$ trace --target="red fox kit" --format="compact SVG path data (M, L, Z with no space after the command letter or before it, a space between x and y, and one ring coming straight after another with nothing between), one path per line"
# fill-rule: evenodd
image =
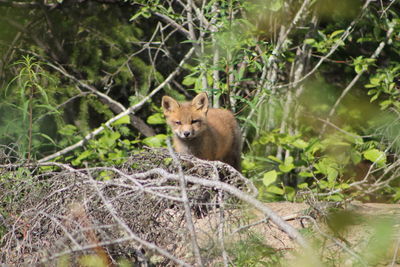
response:
M168 96L162 97L162 107L168 123L172 129L174 135L173 139L174 147L177 152L191 154L201 159L222 161L232 166L236 169L240 171L241 144L241 137L240 130L233 114L229 110L209 108L208 97L206 93L200 93L190 102L180 103Z

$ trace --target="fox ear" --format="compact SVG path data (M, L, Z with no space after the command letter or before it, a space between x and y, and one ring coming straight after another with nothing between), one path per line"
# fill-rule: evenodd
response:
M204 92L199 94L192 100L192 103L190 104L198 110L202 110L200 111L206 112L208 111L209 101L208 102L208 97L207 93Z
M162 101L162 107L165 115L166 114L173 112L176 109L180 107L180 104L174 99L168 96L163 96Z

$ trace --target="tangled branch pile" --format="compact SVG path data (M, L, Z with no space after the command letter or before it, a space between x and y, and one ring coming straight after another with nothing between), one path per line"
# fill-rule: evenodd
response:
M0 188L0 203L13 203L4 207L11 216L5 220L6 233L1 243L3 253L1 262L11 265L31 265L41 263L56 263L62 259L74 262L81 261L89 257L107 264L114 263L121 259L126 259L138 263L151 263L159 265L189 265L202 260L221 260L225 252L222 243L213 248L206 248L206 244L199 244L200 231L212 233L227 226L240 227L240 222L231 210L236 209L242 204L236 197L208 184L190 182L190 178L219 183L227 186L234 185L249 193L254 189L244 178L229 166L218 162L211 163L186 156L180 158L182 164L175 164L165 150L149 150L142 153L133 155L120 167L104 167L75 169L67 165L52 163L52 171L30 170L31 176L27 179L17 179L22 175L21 168L9 169L3 168L1 176L14 179L3 179ZM198 222L207 218L209 214L217 214L221 216L210 216L207 225L214 229L197 229ZM179 173L180 168L189 182L184 186L187 198L182 193L182 186ZM190 208L189 214L185 213L185 204ZM211 249L218 254L211 258ZM202 254L195 255L201 248ZM220 179L228 183L221 183Z

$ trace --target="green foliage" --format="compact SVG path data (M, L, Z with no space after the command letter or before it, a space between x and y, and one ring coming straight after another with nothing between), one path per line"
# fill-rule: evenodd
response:
M385 152L381 150L379 146L376 142L370 141L365 142L361 137L349 134L337 134L329 135L320 140L315 138L306 141L305 137L298 135L292 135L282 134L278 129L264 134L253 145L257 150L257 147L262 148L266 145L277 148L282 147L291 153L283 159L270 155L266 158L256 157L252 158L253 165L248 163L243 165L245 172L250 173L259 187L260 193L259 197L264 200L279 200L277 199L295 200L295 190L309 190L316 193L336 191L323 197L332 201L338 201L343 200L346 196L345 191L349 188L349 184L357 178L357 174L351 169L363 160L368 161L373 164L372 169L378 169L386 166L387 157ZM252 171L255 165L263 165L266 171L260 173L259 169ZM357 196L357 192L348 192L347 196ZM297 158L295 161L294 154Z
M353 64L355 69L355 72L358 74L364 71L367 71L370 66L374 64L376 60L372 58L364 58L363 56L359 56L353 60Z
M319 53L326 53L335 45L339 46L343 46L345 45L343 41L341 40L340 35L345 31L341 29L340 30L336 30L329 34L326 34L322 31L318 31L318 34L316 38L309 38L304 40L305 44L307 44L314 48Z
M389 110L398 113L398 64L399 46L392 41L395 35L387 36L398 27L399 14L397 9L387 13L383 19L375 11L374 7L361 12L358 1L314 1L313 10L326 24L311 31L292 31L275 55L276 65L268 65L276 68L276 73L285 77L271 82L271 94L265 95L268 100L254 108L257 98L252 99L251 109L256 111L252 121L245 117L245 124L254 128L254 137L242 165L245 174L253 179L259 188L259 198L266 201L277 200L298 200L296 192L305 191L326 200L340 201L349 198L369 199L360 192L355 192L353 185L362 178L365 184L367 176L377 176L384 181L390 179L391 190L382 190L374 195L375 199L396 201L398 180L395 174L387 170L392 163L397 161L398 139L395 133L398 128L398 116L379 111L379 107L383 110ZM328 53L329 59L325 60L319 71L311 70L305 82L291 84L296 77L296 73L306 61L289 50L300 45L302 53L306 50L314 56L307 58L316 64ZM346 21L359 16L360 20L347 39L348 27ZM357 86L349 83L355 78L354 73L361 75ZM290 10L282 6L278 11L290 17ZM385 49L376 59L377 48L383 45ZM271 58L270 49L264 49L268 63ZM352 92L343 92L349 85L353 85ZM368 170L359 171L364 164L368 166ZM371 97L372 104L367 103L367 94ZM354 11L345 10L350 6L354 6ZM274 21L284 21L284 17L279 17ZM390 53L394 57L389 59L385 53Z
M396 80L400 73L400 64L395 63L385 68L379 68L375 74L370 76L369 82L364 86L369 89L368 93L371 97L371 102L379 100L380 107L384 110L392 106L399 110L400 109L399 100L400 93L398 89L396 84Z
M19 72L10 82L7 87L3 88L0 92L2 95L0 102L0 123L3 127L0 127L0 143L5 144L16 142L18 146L19 157L25 159L35 158L47 145L54 145L54 141L48 132L42 130L43 126L56 117L61 116L60 112L55 108L52 100L49 96L55 88L53 88L54 82L42 67L43 63L30 56L24 56L22 60L18 60L13 64Z
M72 165L79 166L90 163L90 165L96 165L100 164L103 166L112 166L119 165L124 162L125 159L131 151L136 150L135 145L139 142L135 140L133 141L122 137L124 136L120 133L124 131L122 126L115 130L109 129L104 130L97 139L93 139L89 140L83 151L78 151L74 152L74 156L70 156L65 159L67 160L71 160Z

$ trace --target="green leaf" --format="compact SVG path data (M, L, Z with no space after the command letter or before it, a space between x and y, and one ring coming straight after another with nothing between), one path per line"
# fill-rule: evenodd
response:
M288 201L292 202L295 199L296 193L297 192L293 187L289 186L285 186L284 189L284 193L287 200Z
M355 72L358 74L362 72L363 70L363 66L361 65L355 65Z
M331 195L326 198L330 201L340 202L338 201L343 201L343 197L339 195L335 194L336 195Z
M270 155L269 157L268 155L268 158L276 162L281 163L282 163L282 160L281 160L274 156Z
M301 177L313 177L314 175L312 173L308 172L300 172L299 175Z
M290 163L292 164L281 164L280 163L279 168L282 172L287 173L294 169L295 168L294 164Z
M71 136L75 134L76 134L77 130L77 127L73 125L69 124L66 125L59 130L58 133L62 135Z
M386 155L384 152L377 149L372 149L365 151L363 154L366 159L376 163L378 167L381 167L385 165L386 161Z
M372 102L376 100L378 98L379 94L375 94L372 98L371 96L370 102Z
M302 184L298 184L297 187L300 189L304 189L308 188L308 184L306 183L300 183Z
M93 151L91 150L86 150L80 154L76 159L72 161L72 164L75 166L80 164L82 160L83 160L89 157L93 154Z
M114 122L113 121L112 126L114 126L124 124L130 124L130 119L129 115L125 115L127 116L124 116L120 118Z
M161 147L165 146L165 141L167 137L165 134L159 134L157 135L148 137L144 139L143 140L142 142L146 145L150 147Z
M307 38L309 39L305 39L304 43L307 44L311 45L317 42L316 41L315 39Z
M294 169L295 167L294 163L293 165L293 159L294 161L293 157L290 156L286 158L285 159L284 163L279 165L279 168L282 172L287 173Z
M102 148L111 148L115 146L116 142L121 136L122 135L118 132L106 132L98 141Z
M389 100L382 101L380 104L382 110L386 109L387 107L393 103L393 101L389 99Z
M346 183L343 183L339 185L338 188L342 189L346 189L350 188L350 185Z
M301 149L306 149L304 148L308 147L309 144L303 140L302 139L298 139L296 140L291 144L295 147Z
M332 185L332 184L335 180L337 177L339 173L338 172L335 168L329 167L327 169L327 178L331 185Z
M270 186L266 189L267 192L272 193L279 195L283 195L284 194L284 190L283 189L278 187L274 185Z
M244 159L241 164L244 171L245 170L251 170L256 168L257 167L256 163L247 159Z
M263 184L267 187L272 184L277 180L278 173L274 170L270 171L264 174L263 179Z
M197 80L198 79L192 76L186 76L182 82L183 85L190 86L194 84L195 84L195 83Z
M45 139L49 140L52 144L56 145L56 144L53 139L49 136L43 133L39 133L36 135L38 135L44 138Z
M370 84L373 85L375 86L373 87L379 86L379 85L381 81L380 77L374 77L370 78Z
M368 88L374 88L378 86L379 85L371 84L367 84L363 87Z
M339 34L343 33L345 31L343 30L338 30L334 31L332 34L331 32L330 38L332 38Z
M328 182L324 180L320 180L318 184L318 186L322 189L323 189L327 188L329 184L328 183Z
M262 135L258 141L261 144L266 144L275 142L274 136L269 134L265 134L267 135Z
M162 114L163 113L156 113L152 115L150 115L147 119L147 123L151 125L164 124L165 124L165 120Z

